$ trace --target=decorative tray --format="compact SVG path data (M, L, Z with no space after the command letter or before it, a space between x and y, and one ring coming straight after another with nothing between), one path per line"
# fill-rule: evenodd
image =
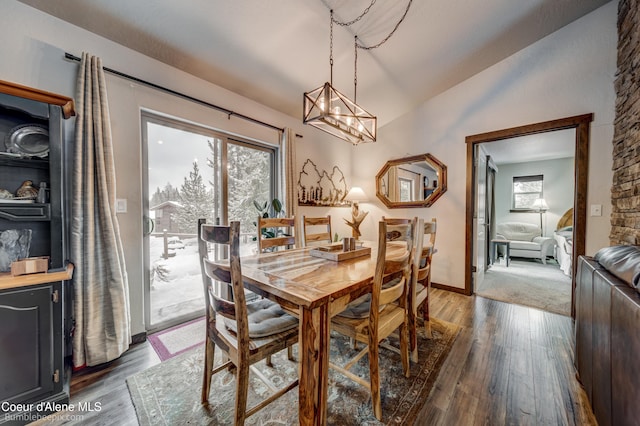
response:
M341 243L328 246L323 246L311 249L309 252L311 256L322 258L334 261L341 261L363 256L369 256L371 253L371 247L361 247L347 252L343 251L343 247Z

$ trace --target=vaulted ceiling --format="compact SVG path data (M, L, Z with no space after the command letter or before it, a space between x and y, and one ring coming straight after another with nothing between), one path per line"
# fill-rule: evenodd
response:
M354 72L354 35L367 45L377 44L391 32L410 4L406 17L392 37L382 47L367 51L359 50L357 66L357 102L378 117L381 126L431 98L601 6L609 0L280 0L19 0L24 3L118 43L287 114L298 118L302 118L302 94L319 86L330 79L329 56L329 12L332 8L338 20L346 21L357 17L369 4L374 3L367 15L351 27L334 26L333 51L334 60L333 77L334 87L353 98Z

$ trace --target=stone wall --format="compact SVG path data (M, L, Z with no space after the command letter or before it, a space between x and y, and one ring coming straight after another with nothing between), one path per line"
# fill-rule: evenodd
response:
M618 8L618 49L617 60L618 74L614 84L617 96L616 105L616 117L614 125L613 156L612 213L611 221L612 225L610 239L612 245L623 244L640 244L640 0L620 0Z

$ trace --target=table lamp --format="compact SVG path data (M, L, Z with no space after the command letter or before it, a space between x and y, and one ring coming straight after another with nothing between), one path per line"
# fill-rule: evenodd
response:
M352 213L352 221L345 219L346 224L352 228L352 236L358 240L362 233L358 230L361 223L369 212L360 211L359 206L359 202L364 202L368 200L368 198L364 192L361 187L352 187L344 199L352 202L351 215Z

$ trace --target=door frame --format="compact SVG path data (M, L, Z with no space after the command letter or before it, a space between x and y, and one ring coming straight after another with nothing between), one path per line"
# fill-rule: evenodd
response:
M146 109L141 109L140 116L142 159L142 200L143 216L142 235L143 243L144 315L146 333L150 334L199 317L204 315L204 304L202 310L178 316L152 324L151 320L150 257L149 239L151 232L148 224L149 218L150 198L148 179L149 157L149 145L147 123L151 123L180 130L186 132L194 133L209 138L220 140L220 169L224 172L220 172L220 183L221 189L228 190L227 155L229 145L238 145L268 152L272 155L270 198L280 198L279 190L280 186L280 146L272 144L210 127L206 125L180 118L167 115L157 111ZM220 223L224 224L228 223L228 192L221 191L220 196L218 216ZM255 217L259 214L256 209Z
M475 208L476 190L475 162L474 155L476 145L523 136L575 128L574 188L573 243L572 266L572 289L575 289L577 264L577 257L585 254L587 196L588 186L588 168L590 133L590 124L593 120L593 113L586 114L531 124L479 134L468 136L464 139L467 145L466 184L466 226L465 233L466 237L465 252L465 287L464 294L471 295L475 292L473 280L473 254L475 244L473 230L473 221ZM571 307L571 316L575 318L575 305L574 294L572 290Z

